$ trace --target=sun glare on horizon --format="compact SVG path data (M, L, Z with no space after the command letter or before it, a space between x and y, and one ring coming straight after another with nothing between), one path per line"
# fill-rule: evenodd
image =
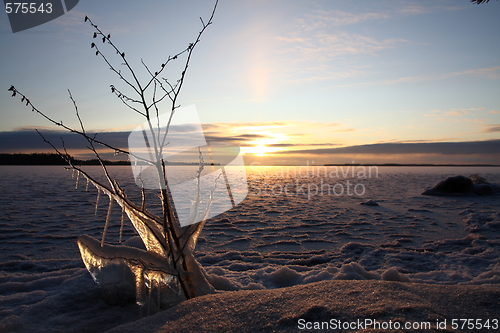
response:
M285 141L290 140L285 134L281 133L272 133L268 131L257 131L251 133L254 135L260 136L260 138L251 141L247 141L248 146L243 148L245 154L248 154L261 157L266 156L275 152L284 150L279 145Z
M257 156L263 156L269 151L269 147L264 146L266 145L260 144L254 147L254 154Z

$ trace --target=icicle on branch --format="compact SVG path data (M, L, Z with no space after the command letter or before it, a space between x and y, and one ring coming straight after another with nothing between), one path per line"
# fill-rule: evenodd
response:
M125 210L126 209L122 208L121 217L120 225L119 238L119 242L121 245L122 241L123 231L125 219Z
M75 184L75 189L78 189L79 183L80 173L78 170L77 172Z
M106 219L104 228L101 243L101 247L103 247L105 242L105 240L107 233L108 228L111 217L114 200L112 196L110 196L109 199L110 199L109 203L108 210L106 217Z
M97 211L98 211L99 204L101 193L101 189L98 188L97 191L97 195L95 207L95 214L93 215L97 215Z

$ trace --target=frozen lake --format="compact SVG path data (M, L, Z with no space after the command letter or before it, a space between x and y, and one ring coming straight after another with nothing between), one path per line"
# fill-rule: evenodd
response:
M500 282L500 200L499 196L483 197L440 197L422 196L420 192L449 176L478 174L492 182L500 183L500 168L474 167L367 167L268 167L246 167L249 188L247 197L240 205L208 221L198 242L197 257L207 271L211 283L219 290L270 289L325 280L388 279L437 284L480 284ZM125 309L119 311L95 301L96 288L81 262L76 240L79 235L85 234L101 239L109 199L103 195L95 215L96 190L92 186L85 192L85 179L81 178L77 189L69 171L60 166L0 166L0 238L0 318L5 325L49 316L39 308L53 303L60 307L62 295L80 290L74 297L81 297L80 303L87 309L74 308L67 314L53 314L55 321L49 327L65 320L81 322L83 332L87 318L97 306L119 317L116 322L134 320ZM133 200L140 203L140 193L129 166L114 166L108 168ZM117 244L121 213L117 210L112 217L107 241ZM154 192L148 192L147 197L152 206L151 211L159 211ZM130 223L125 223L124 239L136 235ZM93 320L103 328L111 328L117 323L107 323L103 315L101 324L98 316ZM380 206L359 205L369 200L375 200ZM89 173L100 174L100 167L88 167ZM83 294L82 285L88 292Z

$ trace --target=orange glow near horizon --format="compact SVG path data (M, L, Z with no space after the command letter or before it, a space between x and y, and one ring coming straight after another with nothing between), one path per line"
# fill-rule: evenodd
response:
M249 154L260 157L270 155L275 152L287 150L287 149L280 147L275 146L281 144L286 141L290 140L285 133L272 133L268 131L261 131L256 131L251 133L263 137L261 138L247 142L247 144L255 146L245 147L242 148L245 154Z
M253 147L248 147L244 148L244 153L246 154L250 154L261 157L264 156L272 151L272 148L268 147L267 147L263 144L259 144Z

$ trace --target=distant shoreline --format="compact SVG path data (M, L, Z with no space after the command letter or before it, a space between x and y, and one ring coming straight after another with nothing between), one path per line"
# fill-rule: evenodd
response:
M8 153L0 153L0 165L38 165L42 166L47 165L69 165L60 155L53 153L34 153L28 154L16 153L12 154ZM75 159L70 156L73 164L78 166L83 165L101 165L99 160L96 159L84 160ZM130 161L124 161L122 160L118 161L102 160L104 165L131 165ZM191 162L168 162L167 160L166 165L199 165L199 163ZM204 163L204 165L211 165L208 163ZM219 165L218 163L213 165Z
M53 153L0 153L0 165L69 165L60 155ZM407 167L500 167L498 164L411 164L389 163L375 163L371 164L365 163L346 163L342 164L328 163L330 164L316 165L258 165L263 166L299 167L303 166L306 167L322 167L320 166L329 167ZM75 165L101 165L98 159L82 160L76 159L70 156L70 157ZM104 165L131 165L129 161L122 160L118 161L103 160ZM199 163L193 162L168 162L167 160L166 165L199 165ZM212 165L209 163L204 163L204 165ZM220 165L218 162L213 165Z
M347 164L325 164L321 166L365 166L363 167L376 166L381 167L386 166L409 167L500 167L500 165L490 164L391 164L393 163L385 164L376 164L378 163L370 164L349 164L345 163Z

